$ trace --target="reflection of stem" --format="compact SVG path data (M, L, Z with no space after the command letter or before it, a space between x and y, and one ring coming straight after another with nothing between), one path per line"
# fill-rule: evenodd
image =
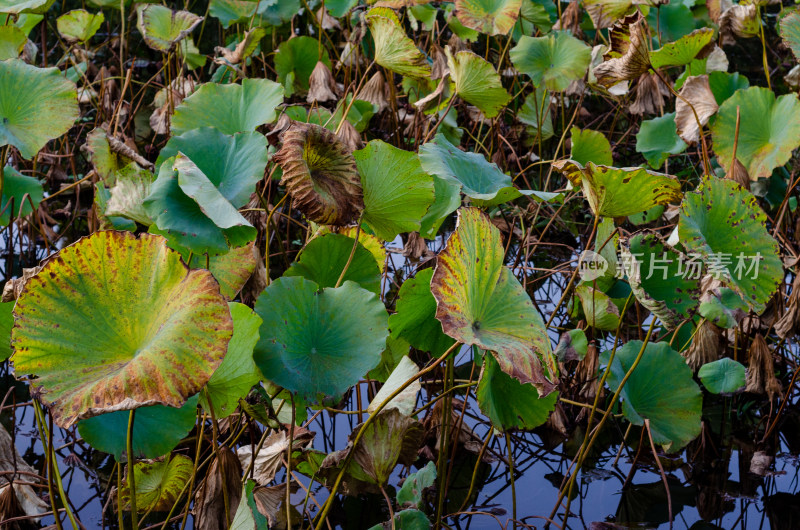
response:
M509 433L506 430L505 436L509 466L509 477L512 494L512 518L514 530L517 528L517 509L516 494L514 473L515 473L512 447L511 440Z
M653 456L660 471L661 477L665 487L667 499L670 529L673 525L673 517L671 493L667 479L662 465L657 453L651 432L649 419L644 419L644 425L647 432Z
M456 342L432 363L407 380L381 402L362 425L352 442L352 447L355 448L363 437L367 429L374 421L382 410L398 395L414 382L437 368L441 362L448 358L462 343ZM319 515L315 530L321 530L334 501L337 493L349 464L352 459L353 451L351 450L344 459L341 464L341 468Z
M33 401L35 416L41 442L45 451L46 461L46 474L49 499L51 504L51 508L55 519L55 524L58 530L63 530L63 529L55 502L55 497L52 485L52 468L49 448L47 444L47 438L45 435L45 428L43 419L41 417L41 411L38 402L35 398Z
M3 148L2 155L2 159L0 159L0 201L2 201L4 187L5 171L5 166L7 162L10 146L11 145L7 145ZM0 204L0 208L4 209L6 204Z
M469 500L472 496L477 480L478 471L484 455L489 443L493 436L495 430L490 429L483 444L479 453L478 454L476 462L472 475L469 489L465 498L457 513L463 511L469 502Z
M133 453L133 429L134 425L135 409L131 409L129 415L126 448L127 452L128 482L130 498L131 518L131 525L134 530L138 528L138 519L136 497L135 474L135 459Z

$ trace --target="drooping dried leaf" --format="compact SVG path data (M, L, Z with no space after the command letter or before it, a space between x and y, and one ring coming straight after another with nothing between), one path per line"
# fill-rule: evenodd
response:
M283 460L289 445L288 431L278 431L267 438L256 456L253 465L253 477L259 485L266 485L272 481L279 470L283 465ZM295 427L292 440L292 450L299 450L308 446L314 438L314 433L303 428ZM250 467L253 448L248 444L237 449L237 455L244 470Z
M107 204L104 215L124 217L140 223L146 227L153 223L143 206L144 199L149 195L151 186L155 178L152 172L140 168L136 163L132 163L115 172L115 184L110 190L111 197Z
M308 103L334 101L338 99L336 92L337 88L335 80L328 66L323 61L318 61L309 78L309 91L306 98Z
M704 321L694 336L691 344L682 354L686 359L687 364L696 372L705 364L719 359L722 348L722 330L710 321Z
M655 74L645 73L639 79L636 85L635 92L635 99L628 109L632 114L639 115L661 114L664 109L665 100L670 94L669 90Z
M206 479L195 495L195 502L193 511L195 526L198 530L228 530L234 514L234 507L238 506L241 499L242 490L241 483L243 470L240 461L229 447L223 446L218 449L218 458L215 458L206 475ZM226 521L225 514L225 495L227 495L230 520Z
M675 119L678 135L688 144L696 143L699 139L700 127L706 125L711 117L715 114L719 107L709 84L709 79L707 75L688 77L680 91L681 98L676 99L676 110Z
M273 161L280 165L283 170L281 184L286 186L293 199L293 205L307 216L309 220L322 224L339 225L346 225L357 219L364 207L361 180L352 154L332 132L319 125L293 122L283 134L282 147L273 157Z
M736 4L725 10L719 17L719 31L724 44L735 42L734 36L741 38L751 38L757 36L760 32L760 20L758 16L758 7L756 3L748 4Z
M198 25L202 22L203 18L188 11L174 11L164 6L157 4L139 4L137 8L137 27L143 36L146 44L153 49L165 53L170 51Z
M225 62L235 65L240 63L251 55L257 48L261 40L266 34L266 29L257 27L246 32L241 40L232 51L222 46L215 47L215 52L221 56L224 61L216 60L217 64L225 64Z
M357 99L372 103L377 109L376 113L384 110L388 107L387 94L387 86L382 72L376 71L372 76L364 85L357 95Z
M650 65L649 51L648 47L649 31L644 18L639 11L624 18L616 23L609 32L611 47L604 57L605 61L594 68L594 75L602 86L609 87L625 80L633 80L648 72Z
M748 354L749 361L745 391L757 394L766 394L771 400L776 396L782 396L782 387L780 382L775 375L774 363L771 351L764 338L761 334L757 334L752 341Z

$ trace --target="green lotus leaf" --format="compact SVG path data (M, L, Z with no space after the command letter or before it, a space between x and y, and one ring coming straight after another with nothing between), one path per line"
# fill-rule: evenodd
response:
M650 63L653 69L659 69L674 66L683 66L690 63L694 59L713 41L715 31L711 28L702 28L693 31L689 34L681 37L677 40L666 44L661 48L650 53Z
M415 153L399 149L380 140L372 140L364 148L353 153L361 178L364 194L364 220L372 229L378 237L386 241L392 241L400 233L418 231L421 226L421 220L434 200L434 186L433 179L421 166L419 157Z
M197 418L198 395L188 399L184 405L179 408L157 405L138 408L135 413L132 445L135 458L156 458L170 453L189 433L195 425ZM113 455L119 462L126 453L128 425L130 412L123 410L104 414L79 421L77 427L82 438L94 448ZM152 434L158 432L158 437Z
M591 48L567 31L553 32L543 37L522 36L516 46L510 50L509 55L514 65L519 71L528 75L537 89L543 84L549 91L563 91L569 86L571 82L581 78L585 75L591 59Z
M462 24L467 27L489 35L506 35L514 26L519 16L523 0L456 0L455 4L456 8L455 15Z
M158 177L152 185L150 195L144 200L144 208L155 224L150 228L151 232L169 236L170 240L196 253L213 255L227 253L230 247L240 247L255 239L255 230L226 199L208 178L193 162L182 154L162 162Z
M542 319L522 286L510 270L504 266L504 249L499 231L481 211L475 208L461 208L457 227L448 240L446 247L438 256L436 268L431 283L431 291L437 303L436 317L442 324L443 331L460 342L492 351L504 372L524 383L532 383L543 397L553 391L558 371Z
M318 39L306 36L298 36L283 42L278 49L274 57L275 69L278 76L278 82L284 86L287 97L297 92L304 94L309 91L309 78L318 61L322 61L329 69L331 65L327 52L324 47L320 48Z
M339 397L378 363L388 335L386 310L377 296L351 282L345 282L341 287L321 290L315 283L300 277L283 277L272 282L258 298L255 308L264 321L260 329L260 339L255 348L254 359L262 374L270 381L315 403L319 397Z
M431 527L431 523L423 511L416 509L405 509L395 513L393 520L372 526L368 530L384 530L393 528L397 528L411 530L426 530Z
M429 461L427 465L415 472L408 475L397 493L397 503L401 506L415 506L419 508L423 508L423 494L426 488L430 488L434 485L437 474L435 462Z
M716 394L730 394L744 388L746 381L746 369L742 364L729 358L725 357L723 358L703 365L699 370L697 374L706 389L710 392Z
M387 339L386 347L381 354L381 360L377 366L368 372L367 377L378 382L385 382L392 374L402 360L408 356L410 350L410 346L408 342L401 338L395 338L390 335Z
M622 389L620 396L623 402L621 411L632 424L642 426L645 419L649 420L653 441L659 444L670 444L670 451L680 449L700 434L701 426L702 394L698 385L694 382L692 370L681 355L663 343L648 343L641 359ZM642 349L643 342L636 340L628 342L617 349L608 379L612 391L616 391Z
M562 333L554 354L560 362L564 362L574 360L583 360L588 352L588 340L584 331L580 329L574 329L566 332Z
M752 181L764 177L769 177L774 169L788 162L794 148L800 145L800 102L795 94L787 94L777 98L771 90L760 87L752 87L736 92L720 106L716 119L711 128L714 151L718 157L722 167L729 168L733 158L736 127L737 107L740 113L740 124L747 124L739 129L736 157L744 165Z
M105 20L103 13L92 14L83 9L77 9L68 12L58 17L56 21L59 34L69 42L86 42L99 30Z
M718 105L722 104L730 97L739 90L747 89L750 86L748 78L738 73L732 73L716 71L708 73L709 86L713 94Z
M205 127L213 127L226 134L254 131L258 126L273 122L276 117L275 107L283 102L284 88L277 83L266 79L243 79L241 84L229 84L207 83L202 85L176 108L171 120L171 131L174 137L180 135L190 130Z
M172 50L176 44L192 32L194 28L202 22L203 18L188 11L174 11L164 6L157 4L138 4L137 9L137 27L144 38L146 44L152 49L166 53Z
M511 177L502 172L495 163L488 163L482 154L463 151L449 142L442 135L437 135L434 142L430 142L421 146L419 150L419 158L423 169L427 172L453 184L460 185L463 192L472 199L489 200L496 198L500 191L513 185Z
M175 156L180 152L190 159L214 184L225 198L234 206L238 208L246 204L255 190L255 186L263 177L268 162L267 145L266 139L262 134L255 132L240 133L229 135L209 127L204 127L186 132L178 136L172 136L162 149L156 162L157 169L166 160Z
M26 36L29 36L31 32L44 18L44 16L40 14L28 13L22 13L17 15L16 19L13 23L13 25L21 29Z
M34 177L23 175L9 165L3 168L4 180L2 198L2 211L0 211L0 225L7 226L10 222L12 215L15 220L33 213L33 208L37 207L44 197L44 193L41 182Z
M376 294L381 294L381 273L374 256L359 242L351 260L350 255L355 242L353 238L338 234L325 234L314 238L308 242L301 253L286 272L284 276L301 276L316 283L321 288L335 287L338 280L343 270L347 267L343 281L349 280L358 284L363 288Z
M76 86L65 78L57 68L38 68L27 64L18 59L0 61L0 93L5 94L0 101L0 146L11 145L18 149L23 158L30 159L50 140L59 137L68 131L79 116Z
M211 0L209 3L209 14L213 17L219 19L225 29L236 23L247 23L255 15L260 3L256 0Z
M121 217L132 220L147 226L153 223L144 206L144 200L150 193L155 177L152 172L141 168L134 162L115 172L115 184L110 190L110 198L105 208L104 215Z
M529 136L534 137L541 136L541 140L546 140L554 136L554 131L550 106L550 93L546 90L541 88L535 90L528 95L517 115L517 119L524 124L530 126L527 130Z
M283 172L281 183L293 197L293 206L299 210L311 221L322 224L345 225L357 220L364 207L362 184L362 178L358 172L355 159L347 147L330 131L318 125L292 122L287 130L283 133L281 149L273 156L273 161L279 165Z
M379 407L406 383L410 379L418 374L420 367L406 355L402 356L378 392L374 395L367 408L367 413L375 413ZM421 383L417 380L403 388L396 396L391 398L381 410L388 410L394 407L406 416L411 416L417 405L418 395L421 389Z
M697 191L686 195L682 204L679 225L679 239L689 254L697 253L723 283L737 293L755 312L761 312L783 279L783 266L779 255L778 244L767 231L765 214L752 194L731 180L708 177L703 180Z
M201 53L199 49L195 44L191 36L187 36L178 43L177 52L178 56L189 71L205 66L207 59L207 57Z
M453 343L452 339L443 333L441 323L436 318L436 300L431 291L431 281L433 274L433 269L428 268L418 272L414 277L406 280L400 288L396 305L396 313L390 316L388 322L393 337L405 339L412 346L416 349L429 352L436 356L443 354Z
M186 262L193 269L197 268L209 270L220 285L220 291L228 300L235 297L255 271L260 255L253 241L247 245L232 249L227 253L215 256L210 256L193 254L189 257L190 252L185 249L181 252Z
M0 13L14 14L29 13L41 13L45 12L51 7L55 0L0 0Z
M444 221L461 206L461 185L435 176L433 177L435 198L428 210L421 220L419 232L421 236L426 239L434 239Z
M699 311L701 316L721 328L729 329L736 328L739 324L747 315L749 311L749 307L736 292L728 288L720 288L718 293L713 293L709 300L703 301L700 306Z
M484 355L484 366L476 394L480 410L489 418L493 427L501 431L515 429L530 430L543 424L554 409L558 398L558 392L554 392L540 399L537 389L532 385L521 383L503 372L492 355Z
M11 355L12 351L10 346L11 332L14 321L12 312L14 307L14 302L7 302L3 303L0 303L0 361L4 361Z
M636 150L644 156L650 166L655 169L662 167L669 155L679 154L686 150L687 145L680 137L677 132L675 118L675 113L669 113L653 119L642 121L639 131L636 136Z
M280 26L290 21L296 15L301 8L301 4L300 0L282 0L273 2L260 2L258 10L258 15L263 18L265 25Z
M639 213L628 216L628 220L635 226L639 226L651 223L659 219L666 209L663 205L658 205Z
M194 475L194 463L192 459L183 455L177 454L162 460L136 462L133 467L137 512L144 513L152 511L159 512L168 512L179 499L188 483ZM131 492L127 477L119 493L123 508L131 511ZM128 473L132 472L128 468Z
M325 7L334 18L340 18L350 12L350 10L358 4L358 0L330 0L325 3Z
M796 9L787 9L782 12L779 21L779 33L785 44L792 52L796 59L800 60L800 12Z
M571 139L571 152L570 159L575 161L584 166L590 162L599 165L613 165L613 160L611 146L608 140L601 132L588 129L581 130L576 127L572 127L570 131Z
M503 87L499 76L492 65L477 55L469 51L460 51L452 55L448 46L445 50L451 77L455 84L455 91L457 95L469 103L479 108L487 118L495 117L504 106L510 101L511 97Z
M239 399L246 397L251 388L260 381L261 375L253 360L253 351L259 337L259 329L263 320L247 306L243 304L230 302L229 305L233 322L233 334L229 343L227 352L222 362L213 374L200 394L200 402L204 409L209 411L213 408L214 415L218 419L227 417L235 411L239 403Z
M400 75L418 78L430 77L431 69L424 54L418 49L413 41L408 37L400 24L396 14L391 9L383 7L371 8L366 17L375 46L375 62L379 65Z
M232 317L210 272L199 270L189 271L178 254L167 247L164 238L143 234L139 238L128 232L95 232L65 248L28 282L15 307L15 325L12 333L13 361L17 375L32 374L38 376L33 385L43 393L42 400L49 405L57 423L66 429L77 420L108 412L158 404L179 407L205 384L224 356L232 331Z
M564 174L575 186L580 185L594 215L613 217L624 217L647 210L657 205L676 202L682 195L679 181L668 175L639 168L618 168L596 165L590 161L585 168L571 160L565 160L554 163L553 167Z
M107 205L111 198L110 191L104 186L102 182L97 182L95 185L95 193L94 202L98 219L101 229L109 229L136 232L137 228L137 224L133 221L127 218L111 216L106 216L104 212L106 211Z
M0 27L0 61L11 59L17 59L22 52L27 41L27 37L23 31L17 27L12 25L4 25Z
M674 329L684 320L692 317L698 306L701 292L699 274L693 275L688 272L685 256L671 248L655 233L641 233L631 237L629 241L621 246L624 263L632 291L641 304L652 312L670 329Z
M601 291L586 284L582 284L575 288L575 292L579 299L588 324L592 327L600 330L611 331L615 330L619 326L620 320L619 310L610 297Z

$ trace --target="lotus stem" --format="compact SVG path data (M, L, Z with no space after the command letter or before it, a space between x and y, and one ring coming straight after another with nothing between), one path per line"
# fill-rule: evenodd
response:
M135 463L135 459L133 451L133 433L135 413L135 409L131 409L129 414L127 435L126 444L127 462L128 474L127 479L130 497L131 519L131 525L134 530L138 528L138 518L136 498L135 475L134 469Z
M341 284L345 276L348 269L352 262L356 249L358 245L361 231L361 227L363 216L363 212L358 221L356 233L352 247L347 261L334 287L334 288L338 288ZM358 407L361 407L360 399Z
M46 471L48 494L50 498L51 509L54 516L56 526L58 530L64 530L55 503L55 497L52 485L52 470L50 448L47 442L48 438L45 434L45 427L41 415L42 412L37 400L34 397L33 401L35 417L39 434L46 456Z
M758 12L759 28L759 36L762 46L762 60L768 89L772 91L771 84L771 79L768 62L764 32L764 27L763 21L761 15L761 7L756 3L757 14Z
M213 408L213 407L207 387L203 388L206 401L209 406L209 413L211 417L212 425L212 435L213 451L218 462L222 480L222 484L226 484L225 471L223 463L220 457L218 438L218 425ZM227 488L223 486L222 491L223 501L226 525L231 523L230 512L230 506ZM252 458L256 458L254 454ZM208 260L208 254L206 254L207 258Z
M673 527L673 517L671 493L667 479L662 465L657 453L650 427L650 421L646 418L644 421L644 425L647 432L651 449L653 453L653 456L659 469L666 492L670 529Z
M437 495L436 521L434 528L438 529L442 527L442 521L444 502L446 495L447 485L447 466L448 462L447 453L447 449L450 442L450 437L452 413L452 399L448 398L443 402L440 429L439 452L437 462L437 469L439 484ZM447 358L445 369L443 392L448 393L452 387L452 378L454 365L453 356Z
M380 412L398 395L409 386L417 380L437 368L441 362L445 360L461 343L455 342L451 347L432 363L407 380L401 385L381 403L362 425L352 442L352 447L356 447L369 426L377 417ZM352 458L353 453L351 450L342 463L341 469L330 491L329 497L325 502L319 515L315 530L321 530L334 501L336 494L341 483L348 465Z
M475 485L477 481L477 477L480 464L491 440L494 434L494 430L490 429L483 443L480 451L477 456L476 464L475 464L471 478L469 489L465 498L457 513L462 512L467 505L468 504L474 490Z

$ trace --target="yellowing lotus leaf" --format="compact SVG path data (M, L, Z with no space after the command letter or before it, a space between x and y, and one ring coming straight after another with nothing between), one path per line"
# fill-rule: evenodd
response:
M391 9L383 7L370 9L366 16L375 46L375 63L401 75L419 78L428 77L432 72L424 54L417 48L415 44L406 34L395 14Z
M462 51L453 55L448 46L445 50L451 77L455 84L455 91L457 95L469 103L479 108L487 118L495 117L504 106L510 101L511 97L503 87L499 76L492 65L477 55L469 51Z
M455 0L455 15L462 24L467 27L489 35L506 35L511 30L518 19L523 0Z

